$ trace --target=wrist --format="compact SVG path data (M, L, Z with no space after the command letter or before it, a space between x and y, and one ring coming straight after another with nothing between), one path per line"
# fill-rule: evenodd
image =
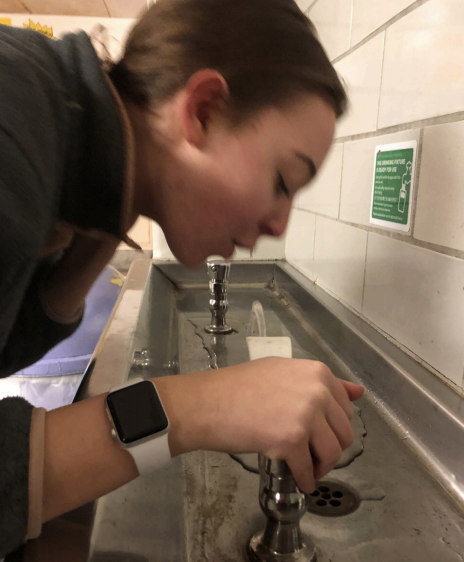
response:
M170 429L168 438L170 451L172 457L192 451L209 449L208 437L211 427L211 401L203 398L211 395L207 389L209 385L210 373L206 372L160 377L152 379L163 403L170 425Z

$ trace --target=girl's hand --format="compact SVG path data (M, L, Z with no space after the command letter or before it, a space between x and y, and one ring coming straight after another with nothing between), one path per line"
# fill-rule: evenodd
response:
M172 455L198 449L237 453L258 452L270 458L286 460L301 490L305 492L313 491L316 481L333 468L342 453L354 440L350 422L353 412L351 401L360 398L364 392L364 387L336 378L324 364L313 361L270 357L223 369L154 379L171 421L170 444Z

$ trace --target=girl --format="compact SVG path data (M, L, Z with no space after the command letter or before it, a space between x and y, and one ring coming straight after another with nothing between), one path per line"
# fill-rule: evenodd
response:
M230 257L236 246L252 248L261 234L280 236L285 231L293 197L318 171L332 142L335 122L345 109L346 94L310 23L293 0L159 0L135 25L119 63L103 66L86 34L71 34L56 42L27 29L0 28L0 376L7 376L33 362L76 329L82 316L84 297L122 239L136 247L126 233L140 213L159 223L176 258L187 267L196 268L212 253ZM318 362L271 358L217 371L159 378L153 381L170 423L168 442L170 456L199 449L236 453L255 452L287 461L302 491L312 491L315 480L328 472L351 441L351 401L362 396L362 387L336 379L326 367ZM41 523L101 496L139 476L133 456L113 438L103 395L48 412L35 408L19 397L0 401L0 557L40 533Z

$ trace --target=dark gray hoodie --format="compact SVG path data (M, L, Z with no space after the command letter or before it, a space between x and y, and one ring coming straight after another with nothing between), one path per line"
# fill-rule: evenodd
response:
M89 38L85 33L69 34L62 40L54 41L32 30L12 28L0 25L0 377L5 377L34 362L77 328L79 321L69 325L58 324L45 314L38 297L38 282L49 264L41 259L41 251L56 222L62 220L83 229L97 229L119 237L125 159L123 131L111 90ZM29 435L32 406L20 398L0 400L0 559L23 542L26 535L28 512L28 483Z

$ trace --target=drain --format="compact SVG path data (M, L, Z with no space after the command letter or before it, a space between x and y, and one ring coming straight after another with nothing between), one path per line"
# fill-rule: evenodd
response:
M360 500L357 494L345 484L335 481L319 481L315 491L308 496L308 512L330 517L346 515L355 511L360 506Z

